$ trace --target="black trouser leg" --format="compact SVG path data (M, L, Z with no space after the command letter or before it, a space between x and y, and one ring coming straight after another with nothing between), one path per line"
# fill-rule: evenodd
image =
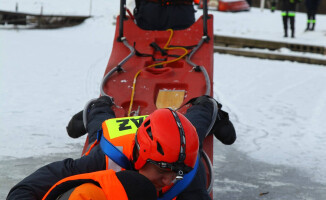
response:
M310 28L310 24L311 16L310 12L307 12L307 26L306 30L307 32Z
M312 25L310 30L312 30L312 32L315 28L316 19L316 15L314 12L311 17L311 21Z
M288 35L287 28L288 30L288 21L287 23L288 19L288 16L283 16L283 21L284 33L284 37L287 37Z
M294 38L294 34L295 35L294 33L295 29L294 25L295 26L294 22L295 24L295 17L293 16L288 17L290 18L291 33L291 37Z

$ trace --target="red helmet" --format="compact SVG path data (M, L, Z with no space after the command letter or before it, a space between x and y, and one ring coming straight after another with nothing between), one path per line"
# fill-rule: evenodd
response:
M164 108L166 109L158 109L146 118L139 128L135 136L135 145L133 155L133 161L135 169L138 170L142 168L147 162L149 162L163 168L167 168L176 172L180 175L187 173L192 170L195 165L197 157L199 145L198 136L195 128L185 116L171 109Z

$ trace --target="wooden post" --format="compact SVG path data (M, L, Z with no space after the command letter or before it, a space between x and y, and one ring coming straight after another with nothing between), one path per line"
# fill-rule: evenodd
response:
M90 5L89 16L91 16L92 10L92 0L90 0Z
M265 4L265 0L261 0L260 2L261 2L260 6L261 10L262 13L264 10Z

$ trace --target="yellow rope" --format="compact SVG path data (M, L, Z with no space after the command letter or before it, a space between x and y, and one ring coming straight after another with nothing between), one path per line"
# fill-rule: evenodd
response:
M186 48L182 47L168 47L169 44L173 36L173 30L171 29L166 30L169 31L170 31L170 36L168 40L163 49L166 50L180 49L185 51L184 54L183 54L177 58L169 61L165 61L160 63L156 63L148 66L144 68L150 68L156 66L162 65L170 63L175 62L181 59L187 55L188 54L188 50ZM128 117L130 117L131 112L133 104L134 96L135 94L136 80L138 76L143 70L144 69L140 69L135 75L133 81L133 83L131 97L128 114Z

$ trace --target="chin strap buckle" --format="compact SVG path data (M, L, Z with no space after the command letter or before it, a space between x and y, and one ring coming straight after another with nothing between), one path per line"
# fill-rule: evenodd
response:
M180 170L177 172L176 180L182 180L183 178L184 173L182 172L184 171Z

